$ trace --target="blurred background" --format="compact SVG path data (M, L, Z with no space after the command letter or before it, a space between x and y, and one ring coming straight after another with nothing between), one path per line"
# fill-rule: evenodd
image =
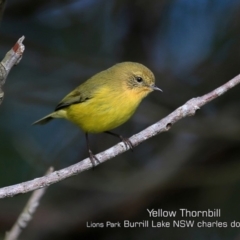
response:
M0 188L42 176L49 166L60 169L75 163L88 156L83 132L69 122L62 120L56 120L44 126L31 126L32 122L51 112L57 104L67 93L94 74L122 61L136 61L144 64L154 72L157 85L164 91L151 93L143 102L132 119L114 131L129 137L164 117L191 98L203 95L223 84L240 73L240 0L154 0L150 1L136 0L54 0L50 1L8 0L1 22L0 31L0 49L1 59L23 34L26 38L24 42L26 48L22 61L11 72L4 87L5 97L0 109ZM196 221L217 221L225 222L240 221L240 100L239 96L240 85L226 94L203 107L194 117L182 119L169 131L146 141L139 146L99 166L93 171L88 171L49 187L32 221L22 234L20 239L86 239L91 238L99 239L240 239L240 232L238 228L137 228L86 228L86 222L129 221L154 220L148 216L147 209L159 209L176 211L180 208L187 208L193 210L221 209L221 218L195 218ZM22 210L30 195L26 194L0 200L0 240L11 227ZM117 143L117 139L104 134L90 136L92 151L98 153ZM169 221L181 219L180 212L176 218L160 218L154 219Z

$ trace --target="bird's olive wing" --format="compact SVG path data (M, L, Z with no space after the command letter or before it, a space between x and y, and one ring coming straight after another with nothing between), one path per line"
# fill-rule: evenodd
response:
M86 101L90 99L91 98L90 94L86 94L86 91L85 94L80 92L78 88L67 95L66 97L62 99L56 107L55 110L56 111L69 106L73 104L81 103Z
M70 106L70 105L84 102L94 97L95 93L104 86L106 85L106 76L105 79L102 79L102 73L104 73L105 72L100 72L100 73L87 80L87 81L83 83L74 90L67 95L67 96L63 98L57 106L55 110L56 111L63 108Z

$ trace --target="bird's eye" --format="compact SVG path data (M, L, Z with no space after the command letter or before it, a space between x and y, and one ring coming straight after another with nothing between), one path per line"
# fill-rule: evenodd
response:
M142 77L136 77L137 82L141 83L143 81Z

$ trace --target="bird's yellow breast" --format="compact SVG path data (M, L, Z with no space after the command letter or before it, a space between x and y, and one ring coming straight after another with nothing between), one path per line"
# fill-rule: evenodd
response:
M84 102L70 105L69 107L65 108L66 114L66 118L72 122L78 125L83 131L93 133L98 133L110 130L115 128L127 121L133 114L141 101L147 94L146 92L137 92L129 89L124 91L121 89L112 90L111 88L105 86L95 93L93 97L89 99Z

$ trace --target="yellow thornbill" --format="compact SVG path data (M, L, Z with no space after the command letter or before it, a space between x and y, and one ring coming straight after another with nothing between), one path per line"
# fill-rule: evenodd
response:
M85 133L89 155L93 166L95 166L94 160L98 162L98 160L89 148L88 133L99 133L104 132L118 137L127 145L132 149L133 147L132 143L127 139L115 133L109 131L119 126L128 120L133 114L144 97L154 90L163 91L155 86L155 78L152 72L142 64L133 62L121 62L93 76L79 86L65 97L60 102L56 107L54 112L35 122L32 124L44 124L55 118L64 118L78 125Z

